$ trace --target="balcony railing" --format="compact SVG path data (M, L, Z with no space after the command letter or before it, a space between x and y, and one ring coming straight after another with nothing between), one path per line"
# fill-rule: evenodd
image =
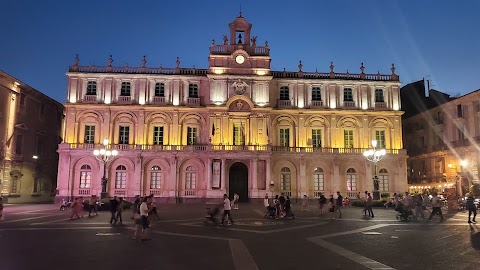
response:
M125 189L115 189L114 191L114 195L117 196L126 196L127 193Z
M91 194L91 190L89 189L79 189L78 191L78 195L81 195L86 196Z
M205 145L201 144L195 145L145 145L137 144L139 145L127 144L113 144L109 146L113 149L123 151L134 150L167 152L170 151L190 151L194 152L217 151L242 151L246 152L250 151L295 154L293 153L332 154L362 154L370 148L343 148L321 147L297 147L262 145ZM73 144L64 143L66 144L60 144L59 150L72 149L85 149L89 151L94 148L91 146L101 146L100 144L96 145L90 144L71 143ZM386 154L400 154L406 150L401 149L386 149Z
M200 98L190 97L188 98L187 99L187 104L186 104L187 106L198 107L200 106Z
M457 147L469 146L470 145L470 141L467 139L463 139L459 140L450 142L452 143L452 146Z
M97 103L97 96L95 95L85 95L83 101L83 103Z
M375 110L383 110L387 108L386 103L384 102L375 102Z
M196 194L196 190L185 190L184 192L184 196L195 196Z
M324 107L323 102L324 101L318 100L312 100L311 105L310 107L313 108L322 108Z
M343 107L346 108L355 108L355 102L353 101L344 101Z
M117 103L122 104L128 104L132 103L132 101L131 96L119 96L117 100Z
M154 96L153 99L152 104L159 105L164 105L166 104L165 99L165 97L158 96Z
M290 108L292 107L292 103L291 100L278 100L278 107L281 108Z

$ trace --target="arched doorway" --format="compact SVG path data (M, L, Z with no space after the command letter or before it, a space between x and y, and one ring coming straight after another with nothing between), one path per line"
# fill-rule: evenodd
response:
M248 202L248 169L246 165L240 162L236 162L230 167L229 174L229 198L232 199L234 194L235 193L239 194L240 202Z

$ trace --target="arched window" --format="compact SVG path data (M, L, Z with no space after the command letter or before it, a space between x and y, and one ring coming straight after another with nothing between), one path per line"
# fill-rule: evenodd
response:
M90 166L85 164L86 165L82 165L80 171L80 185L79 187L83 189L84 188L91 188L91 168Z
M378 178L379 182L379 191L389 191L389 179L388 172L386 169L382 168L379 172Z
M186 169L185 180L185 189L189 190L190 189L195 189L196 187L196 177L197 171L196 173L196 168L192 166L188 166Z
M118 165L116 169L115 186L116 189L125 189L126 187L126 175L127 177L126 167L122 165Z
M280 87L280 100L287 100L291 99L289 97L289 90L288 86L284 86Z
M324 189L324 172L322 168L317 167L314 171L313 178L314 190L317 191L323 191Z
M356 173L355 169L351 168L350 167L347 171L347 191L356 191L357 189L357 184Z
M150 176L150 189L160 189L161 187L161 176L162 176L160 167L155 165L156 166L152 166Z
M291 172L289 168L287 167L283 167L281 170L280 189L283 190L291 190Z

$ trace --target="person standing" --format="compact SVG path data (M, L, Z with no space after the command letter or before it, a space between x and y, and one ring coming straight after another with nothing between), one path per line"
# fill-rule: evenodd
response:
M125 205L124 202L123 197L120 197L119 200L117 212L116 216L116 220L121 224L123 223L122 217L122 213Z
M469 193L469 194L466 201L466 207L468 211L468 223L476 223L476 221L475 219L477 214L477 210L475 205L474 202L474 198L472 193ZM473 220L471 220L471 215L473 212Z
M368 195L368 191L365 191L364 194L364 198L365 206L363 210L364 216L368 215L367 214L367 205Z
M4 198L0 197L0 221L3 221L5 218L3 210L4 208L3 203L3 199Z
M307 195L304 195L302 201L302 211L309 211L308 206L308 199Z
M415 220L417 220L419 215L420 215L423 220L425 219L423 205L423 200L421 195L417 193L414 197L415 211Z
M90 199L89 200L89 210L88 217L91 217L92 212L94 212L96 216L97 215L98 215L97 203L97 199L96 195L92 195Z
M269 207L270 206L268 194L265 194L264 200L263 204L264 202L264 207L267 208L267 212Z
M139 214L139 209L141 202L140 197L141 196L137 195L136 194L135 199L132 206L133 210L131 219L135 219L136 214Z
M144 197L142 204L140 206L141 223L142 227L142 234L141 239L142 241L146 240L150 240L149 235L149 229L148 212L149 214L148 204L150 200L150 198L148 197Z
M337 191L337 196L335 208L335 212L339 211L339 219L341 219L342 215L341 209L343 204L343 198L340 193L341 192Z
M221 224L224 225L225 217L227 217L229 221L230 221L232 225L234 222L231 216L230 209L231 211L231 203L229 199L228 198L227 194L224 194L224 205L223 203L224 213L222 219Z
M234 193L233 200L233 204L234 208L232 209L237 210L238 210L238 206L239 196L237 193Z
M440 198L438 197L436 192L434 192L433 195L432 202L431 200L432 208L432 212L429 218L429 221L431 221L433 216L437 213L441 218L441 223L444 219L442 214L441 207L442 203Z
M373 209L372 211L373 198L372 198L370 193L367 193L366 207L366 211L368 212L369 217L374 218Z
M398 208L399 201L399 197L397 193L394 193L393 198L394 208L395 212Z

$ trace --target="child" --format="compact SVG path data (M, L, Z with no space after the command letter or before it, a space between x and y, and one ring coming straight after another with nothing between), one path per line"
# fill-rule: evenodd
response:
M343 207L350 207L350 203L348 197L345 197L344 201L343 199Z

